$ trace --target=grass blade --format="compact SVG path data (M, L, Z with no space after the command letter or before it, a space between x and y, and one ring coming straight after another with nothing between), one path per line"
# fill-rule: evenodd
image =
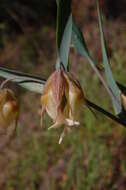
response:
M89 56L89 52L85 41L82 33L79 29L73 19L72 21L72 42L77 52L81 55L87 57Z
M113 93L104 80L104 79L101 74L99 70L97 68L94 61L93 60L89 52L84 38L82 33L79 29L73 19L72 28L72 42L75 48L79 54L87 58L93 70L94 70L102 84L103 84L106 90L112 99L114 99L117 104L119 104L117 99Z
M68 62L69 56L69 51L71 39L72 31L72 22L71 5L71 0L57 0L57 25L56 38L57 44L58 54L60 61L63 65L66 71L69 67L69 60Z
M5 67L0 67L0 77L8 79L13 79L13 83L14 82L23 87L27 89L28 90L38 93L42 93L43 88L45 81L44 79L31 75L25 74L21 72L19 72L9 69L3 68Z
M99 2L98 0L97 1L97 7L98 15L99 27L101 39L102 54L103 54L104 65L105 71L107 82L110 88L117 100L116 102L115 99L112 97L113 106L116 114L119 114L121 112L122 108L120 96L119 89L113 77L109 62L109 60L107 54L105 41L104 34L102 26L102 20L100 11ZM118 104L117 102L118 100Z

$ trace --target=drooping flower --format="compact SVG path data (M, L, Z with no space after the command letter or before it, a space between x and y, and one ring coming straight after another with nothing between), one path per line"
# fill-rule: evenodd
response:
M54 123L49 129L53 128L57 128L64 124L69 127L72 126L77 126L81 123L78 120L80 113L80 108L82 104L82 101L84 101L84 94L81 87L79 83L72 74L69 73L62 70L56 70L48 79L44 87L44 89L41 97L42 109L41 115L42 117L45 111L47 112L47 113L52 119ZM63 132L60 139L60 143L61 141L66 132L64 131ZM68 129L70 128L65 128L65 130Z
M5 89L0 89L0 127L1 127L5 128L9 126L14 122L15 122L15 127L17 124L19 113L19 105L17 99L14 94L12 90L8 89L7 89L3 88Z

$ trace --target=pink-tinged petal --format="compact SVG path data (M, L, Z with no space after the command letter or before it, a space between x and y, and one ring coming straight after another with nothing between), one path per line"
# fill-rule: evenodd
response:
M84 95L81 87L78 81L70 74L66 72L64 72L64 76L68 84L69 89L67 97L69 104L69 117L74 120L79 118L80 113L81 109L82 102L84 98Z
M54 99L53 98L52 92L50 92L47 97L48 98L48 102L46 106L46 110L49 116L54 120L55 120L57 115L57 111Z
M57 70L56 72L55 70L55 74L52 80L52 89L54 98L57 106L61 106L60 105L62 101L62 98L64 94L65 88L65 80L63 74L61 70Z
M45 106L46 111L51 118L52 118L55 123L59 117L59 115L62 115L63 110L65 106L64 96L65 92L65 80L61 70L57 70L50 76L45 85L43 93L41 99L42 105Z

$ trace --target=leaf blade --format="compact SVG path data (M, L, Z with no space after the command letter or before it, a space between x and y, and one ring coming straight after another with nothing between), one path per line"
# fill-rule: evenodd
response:
M57 47L59 59L60 59L60 63L62 63L66 71L69 67L69 60L68 62L69 56L69 52L71 40L72 30L72 22L71 5L71 0L57 0L57 22L56 37ZM55 66L58 67L58 65Z
M98 20L100 33L101 41L102 52L104 65L106 78L107 80L107 82L111 90L115 96L118 102L118 104L112 96L112 101L114 109L116 114L119 114L120 113L122 109L121 100L120 96L119 89L114 79L110 66L108 57L106 47L104 35L102 24L102 20L100 10L99 1L97 0L97 4Z
M23 87L27 89L28 90L38 93L42 93L42 90L45 83L45 80L39 77L38 77L31 75L20 72L14 70L8 69L4 67L0 67L0 77L8 79L12 79L13 81L14 82Z
M90 54L88 49L84 38L82 33L79 29L73 19L72 30L72 42L75 48L79 54L87 58L87 59L93 70L94 70L98 77L101 82L105 88L111 98L114 99L117 103L118 105L118 101L113 93L105 81L103 77L95 64L94 60L93 59Z
M89 56L89 52L85 41L82 33L79 29L73 19L72 21L72 42L77 52L81 55L87 57Z

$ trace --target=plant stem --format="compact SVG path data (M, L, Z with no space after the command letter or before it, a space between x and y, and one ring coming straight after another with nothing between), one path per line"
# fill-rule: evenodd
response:
M107 117L122 125L125 127L126 127L126 122L123 120L115 116L111 113L107 111L95 104L88 100L87 101L88 105L99 112L100 112L106 116Z

